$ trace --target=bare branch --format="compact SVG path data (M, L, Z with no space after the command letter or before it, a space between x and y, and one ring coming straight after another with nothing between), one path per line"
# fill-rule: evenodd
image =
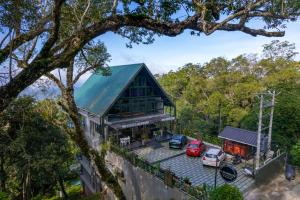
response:
M32 55L36 46L39 36L37 36L34 41L26 56L25 57L24 61L25 61L27 64Z
M0 43L0 48L2 48L2 46L5 41L11 33L12 31L12 29L9 29L8 33L5 35Z
M90 71L98 67L99 66L94 65L89 67L88 67L79 72L75 77L73 81L73 85L74 84L80 79L80 77L89 71Z
M80 27L82 27L83 21L86 15L88 10L89 10L90 6L91 0L88 0L88 3L86 8L82 16L81 17L79 24L80 24Z
M45 76L54 82L58 87L61 91L62 93L65 89L65 86L63 84L56 76L51 73L47 73Z
M4 62L8 57L10 53L10 48L12 48L12 52L13 51L25 43L32 40L33 39L37 36L46 31L47 31L44 27L44 25L48 22L49 18L47 17L43 19L37 24L36 28L26 33L21 34L8 43L4 48L0 50L0 63Z
M247 15L252 9L256 8L261 5L265 2L267 1L265 0L260 0L255 3L250 3L242 10L231 15L225 19L221 22L220 23L216 23L207 33L207 35L209 35L217 30L222 27L226 25L226 24L234 19L235 19L242 16Z

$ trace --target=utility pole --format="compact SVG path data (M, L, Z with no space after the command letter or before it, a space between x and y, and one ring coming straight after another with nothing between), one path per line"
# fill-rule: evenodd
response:
M258 124L257 139L257 145L256 154L255 165L255 169L258 169L259 168L260 156L260 147L261 137L262 121L263 105L264 97L262 93L260 96L260 103L259 120Z
M271 148L271 144L272 130L273 114L274 114L275 98L275 94L276 96L275 89L272 93L271 109L270 116L269 124L268 137L268 150L269 152Z
M258 119L259 119L258 123L257 136L257 147L255 163L255 169L258 169L259 167L260 158L261 148L261 138L262 132L268 129L268 138L267 149L268 153L271 149L272 133L272 126L274 110L275 102L275 98L276 94L275 91L271 91L273 92L263 93L259 94L260 102L260 107ZM269 122L268 126L263 127L263 120L269 117ZM267 102L267 98L264 96L269 97L271 94L272 99L268 101ZM269 109L267 108L271 108L270 110L264 111L264 109ZM262 141L265 142L265 141L266 140ZM265 115L263 114L266 113Z

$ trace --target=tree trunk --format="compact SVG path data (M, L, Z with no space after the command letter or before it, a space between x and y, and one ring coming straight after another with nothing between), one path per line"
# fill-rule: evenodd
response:
M6 178L6 173L4 169L4 162L5 162L2 154L0 161L1 162L0 165L0 191L5 192L6 190L6 186L5 188L6 184L6 180L7 176Z
M30 191L29 193L30 189L30 170L28 170L25 175L25 177L23 177L22 192L23 200L29 200L30 198Z
M74 140L81 150L82 154L86 157L93 163L97 166L96 171L99 176L104 183L113 191L117 198L121 200L125 199L123 192L118 182L118 181L106 167L104 157L104 155L101 155L96 151L90 148L85 138L83 129L82 128L77 107L74 98L73 75L73 62L70 62L69 66L67 69L67 87L65 91L62 91L62 95L65 102L62 103L63 109L65 109L72 121L74 125L76 133L73 135L71 135L72 139Z
M68 195L65 189L64 184L62 177L58 174L57 175L57 180L61 189L63 195L63 199L68 199Z

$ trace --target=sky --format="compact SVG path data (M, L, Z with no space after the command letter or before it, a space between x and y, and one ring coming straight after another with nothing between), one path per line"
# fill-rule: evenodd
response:
M234 32L218 31L209 36L202 35L198 36L191 36L190 31L186 31L180 35L175 37L169 37L165 36L157 37L153 44L147 45L133 45L133 48L127 48L125 43L129 41L114 33L107 33L98 38L106 45L107 49L111 56L111 61L107 64L111 65L109 66L144 62L152 72L154 74L158 73L160 74L169 72L171 70L175 71L177 69L187 63L204 63L215 57L221 56L230 59L244 53L260 53L262 50L262 45L268 43L273 40L278 39L282 41L286 40L296 44L297 51L300 51L300 21L287 24L286 33L284 37L278 38L269 38L261 36L254 37L240 32ZM300 58L298 54L297 60Z

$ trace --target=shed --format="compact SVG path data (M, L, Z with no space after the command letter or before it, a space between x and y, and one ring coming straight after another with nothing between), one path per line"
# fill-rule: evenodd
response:
M235 155L239 155L244 158L248 158L251 157L256 150L257 144L257 134L256 132L238 128L233 127L229 126L226 126L223 131L219 134L219 138L223 139L223 151L229 154ZM264 148L265 144L266 139L264 135L262 135L262 141L261 143ZM263 147L262 150L264 149Z

